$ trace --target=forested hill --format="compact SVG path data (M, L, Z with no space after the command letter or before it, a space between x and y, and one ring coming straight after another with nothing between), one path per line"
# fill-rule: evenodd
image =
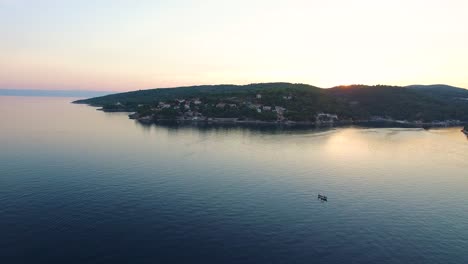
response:
M151 103L155 101L173 100L175 99L188 97L219 96L236 94L241 96L250 94L265 90L276 91L282 91L286 92L290 90L302 90L306 92L323 92L320 88L304 84L278 83L257 83L259 84L239 85L224 84L218 85L210 85L190 86L170 88L160 88L134 91L114 94L76 101L73 103L80 103L89 104L95 106L103 106L109 104L115 104L119 102L123 104L138 104Z
M458 88L454 88L456 92L452 91L445 93L436 93L429 89L416 88L412 86L405 87L378 85L376 86L354 85L350 86L343 86L327 89L327 93L341 101L350 104L351 107L347 109L353 117L381 116L401 120L418 120L429 121L454 119L463 120L468 120L468 101L463 98L468 99L468 90ZM465 94L465 97L460 97L460 94Z
M447 86L410 86L404 87L380 85L374 86L359 85L341 86L326 89L304 84L280 83L261 83L245 85L212 85L144 90L115 94L83 100L76 101L75 103L83 103L102 107L106 110L113 111L134 111L144 115L159 116L161 111L158 106L172 109L162 111L166 116L179 117L187 114L179 105L181 99L198 103L186 106L186 110L207 117L236 117L248 119L273 120L280 117L285 120L296 121L313 121L318 113L328 113L338 115L341 120L367 120L373 117L378 117L414 121L457 120L468 121L468 90ZM282 112L281 116L270 114L268 109L278 107ZM261 111L265 107L266 111Z
M468 89L462 89L460 88L447 85L439 84L435 84L437 85L415 85L407 86L407 88L418 91L448 99L452 99L457 98L461 99L464 98L468 98Z

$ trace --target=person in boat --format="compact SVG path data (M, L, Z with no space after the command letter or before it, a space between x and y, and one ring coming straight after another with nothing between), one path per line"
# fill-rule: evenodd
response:
M318 195L318 199L325 201L327 200L327 197L325 195L319 194Z

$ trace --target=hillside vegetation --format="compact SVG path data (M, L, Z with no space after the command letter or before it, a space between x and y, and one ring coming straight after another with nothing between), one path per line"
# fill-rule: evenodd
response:
M437 120L457 120L468 121L468 90L447 86L411 86L405 87L378 85L374 86L359 85L341 86L328 89L324 89L305 84L279 83L261 83L245 85L210 85L186 87L153 89L115 94L77 101L74 103L83 103L101 107L108 111L134 111L141 117L150 117L156 119L195 118L232 118L274 121L315 121L318 113L326 113L337 115L340 120L369 120L375 117L400 120L431 122Z

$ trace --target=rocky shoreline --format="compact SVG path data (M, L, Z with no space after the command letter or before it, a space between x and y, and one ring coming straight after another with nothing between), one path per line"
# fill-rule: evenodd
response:
M247 125L259 125L302 126L319 127L356 125L360 126L379 127L390 127L413 128L422 128L426 129L448 127L458 127L468 125L467 122L449 120L445 121L423 122L416 122L403 120L381 119L357 120L343 120L328 122L296 121L272 121L252 120L248 120L236 118L216 118L194 119L185 119L181 118L173 119L158 119L154 120L153 118L148 116L139 118L138 113L128 110L111 110L111 111L101 108L97 108L98 111L113 113L119 112L122 113L132 113L128 115L130 119L137 121L143 124L174 123L183 124L218 124ZM468 135L468 130L463 130L461 131Z
M187 124L223 124L246 125L264 125L297 126L310 126L317 127L340 126L354 125L376 127L390 127L413 128L422 128L427 129L431 128L452 127L457 127L465 125L467 123L457 122L429 122L423 123L419 122L401 121L397 120L393 121L369 120L351 120L327 122L296 121L272 121L250 120L242 120L238 118L218 118L196 119L197 120L189 119L157 119L155 120L149 117L138 118L135 114L130 114L129 118L144 124L172 123Z

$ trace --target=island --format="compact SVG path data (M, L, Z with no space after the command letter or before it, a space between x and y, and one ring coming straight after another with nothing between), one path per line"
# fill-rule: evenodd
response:
M129 117L144 123L149 123L169 121L186 122L261 123L316 125L333 124L347 124L381 122L404 126L430 127L435 126L459 126L468 123L468 90L446 85L422 85L400 86L377 85L373 86L363 85L353 85L322 88L306 84L286 83L257 83L245 85L207 85L184 87L150 89L114 94L76 101L73 103L88 104L108 112L130 112Z

